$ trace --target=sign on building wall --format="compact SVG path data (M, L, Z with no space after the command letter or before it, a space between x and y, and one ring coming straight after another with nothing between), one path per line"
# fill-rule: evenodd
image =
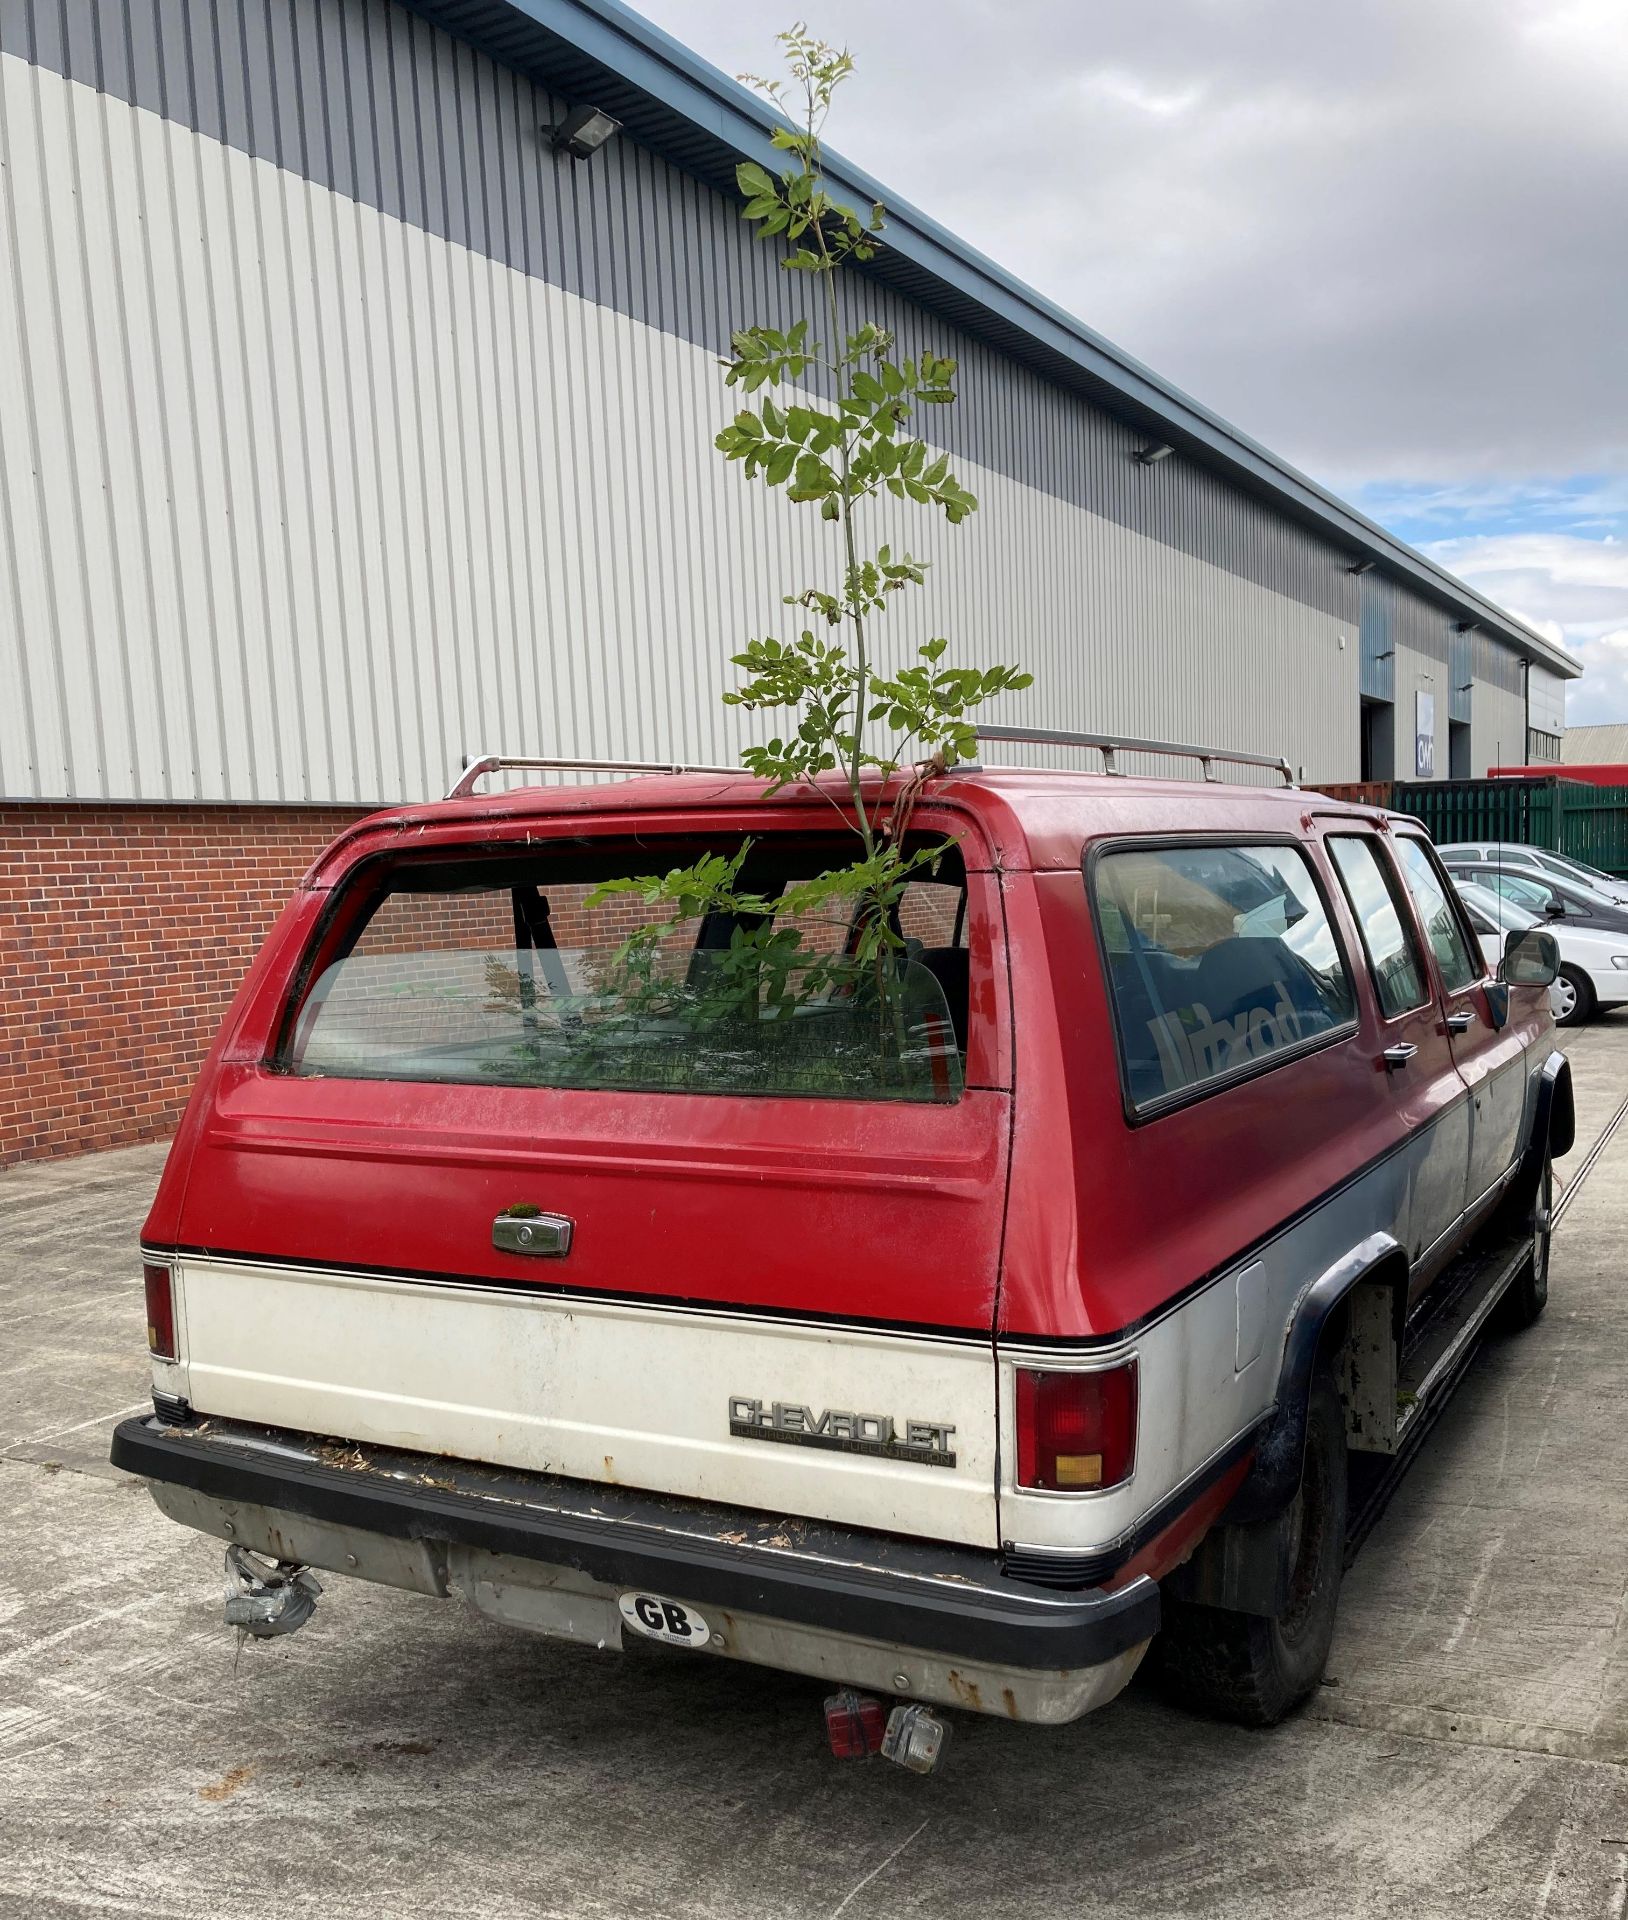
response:
M1418 690L1415 697L1416 712L1415 731L1415 777L1432 779L1435 775L1435 728L1434 715L1435 705L1433 692Z

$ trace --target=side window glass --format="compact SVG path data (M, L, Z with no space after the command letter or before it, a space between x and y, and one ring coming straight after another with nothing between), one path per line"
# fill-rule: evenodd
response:
M1427 1000L1422 969L1390 878L1373 839L1365 836L1330 836L1327 844L1359 925L1381 1008L1387 1018L1394 1018Z
M1458 992L1482 977L1484 969L1473 956L1444 882L1424 844L1410 835L1400 835L1397 841L1402 869L1448 992Z
M1343 1026L1355 1017L1354 993L1321 894L1304 856L1294 846L1200 846L1108 852L1094 866L1093 889L1131 1101L1139 1108L1264 1061Z

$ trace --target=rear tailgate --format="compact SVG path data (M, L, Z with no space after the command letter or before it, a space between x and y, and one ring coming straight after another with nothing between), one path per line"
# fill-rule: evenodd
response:
M947 1100L866 1099L304 1076L249 1057L223 1065L209 1085L175 1250L182 1389L197 1412L978 1545L996 1545L996 1395L991 1336L1006 1185L1009 1109L995 972L1005 967L997 882L972 857L965 920L974 1005L963 1092ZM570 1251L540 1258L494 1246L494 1221L519 1209L570 1221Z

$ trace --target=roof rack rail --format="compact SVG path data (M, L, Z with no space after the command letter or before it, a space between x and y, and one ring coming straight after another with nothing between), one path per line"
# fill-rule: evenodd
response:
M1202 765L1205 781L1219 782L1218 763L1261 767L1280 774L1287 788L1296 786L1293 770L1284 758L1199 745L1121 736L1111 736L1062 730L987 725L977 728L977 737L983 741L1091 748L1102 753L1105 774L1117 775L1116 756L1124 752L1197 759Z
M450 800L471 796L479 782L489 774L506 770L563 771L595 771L599 772L740 775L741 767L723 767L698 764L599 759L518 757L486 755L470 761L445 797Z

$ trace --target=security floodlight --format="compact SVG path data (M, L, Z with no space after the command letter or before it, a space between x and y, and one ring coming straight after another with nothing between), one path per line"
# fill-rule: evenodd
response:
M1145 465L1152 465L1170 456L1174 451L1174 447L1168 443L1156 443L1136 450L1134 459Z
M1462 635L1475 631L1478 623L1474 621L1459 621L1454 624L1454 632Z
M1394 657L1395 651L1395 647L1384 650L1375 654L1373 658L1377 661Z
M1376 564L1374 558L1368 557L1349 564L1346 569L1348 573L1357 576L1363 575L1373 570Z
M1455 692L1461 693L1473 691L1474 680L1455 686Z
M543 129L554 150L563 150L575 159L590 159L620 128L621 122L601 109L590 105L582 105L571 110L560 123Z

